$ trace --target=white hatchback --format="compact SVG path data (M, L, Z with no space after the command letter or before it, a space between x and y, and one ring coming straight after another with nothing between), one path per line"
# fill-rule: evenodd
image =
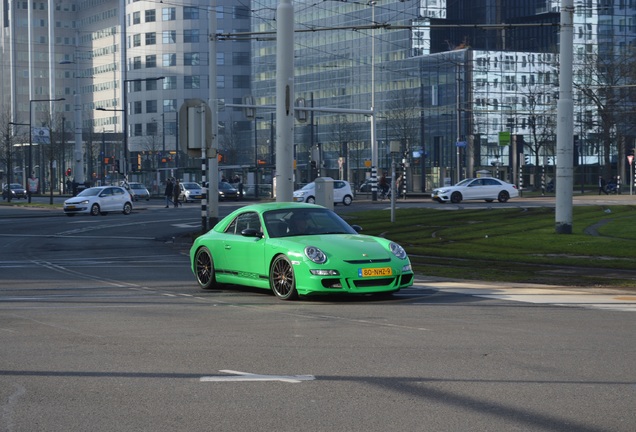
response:
M351 204L353 200L353 194L349 182L341 180L335 180L333 183L333 188L334 204L342 203L347 206ZM293 193L293 201L298 202L315 203L315 183L311 182Z
M132 197L128 191L122 187L116 186L103 186L101 187L93 187L85 189L76 196L68 199L64 203L64 212L69 216L73 216L76 214L89 214L94 216L107 214L108 212L119 211L126 215L131 214L133 207L133 201Z

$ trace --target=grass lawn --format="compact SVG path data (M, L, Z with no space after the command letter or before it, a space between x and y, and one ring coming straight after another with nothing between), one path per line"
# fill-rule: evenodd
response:
M416 273L441 277L582 286L636 287L636 273L625 275L619 270L636 271L636 206L575 206L573 210L572 234L555 234L555 210L551 208L469 210L396 209L394 224L390 222L390 213L386 210L374 210L349 214L344 217L349 223L361 225L364 233L389 238L401 244L408 252Z

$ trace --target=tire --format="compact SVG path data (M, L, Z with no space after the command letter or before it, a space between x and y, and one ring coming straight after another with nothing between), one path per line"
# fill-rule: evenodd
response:
M290 260L284 255L277 255L274 259L270 267L270 273L269 277L270 281L270 287L277 297L282 300L292 300L298 297L293 269Z
M306 199L306 202L311 204L315 204L315 197L311 196Z
M202 289L207 290L215 288L218 286L216 282L214 268L214 262L209 249L205 247L202 247L197 250L194 262L196 279L199 285Z
M501 191L498 196L498 200L500 203L504 203L508 201L510 197L508 192L506 191Z
M126 204L125 202L122 213L125 215L129 215L132 211L132 206L131 204L127 202Z
M96 216L101 214L100 208L98 204L94 203L91 207L90 213L92 216Z
M346 195L343 199L343 201L342 201L345 206L347 206L351 205L353 199L350 195Z
M462 196L460 192L453 192L450 199L451 203L458 204L462 201Z

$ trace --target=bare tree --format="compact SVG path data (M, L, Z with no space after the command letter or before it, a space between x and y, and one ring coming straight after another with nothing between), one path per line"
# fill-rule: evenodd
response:
M580 116L581 128L588 134L598 136L600 144L598 149L602 154L601 165L602 169L606 174L611 172L612 143L617 143L617 147L620 173L620 164L624 163L624 147L617 142L622 142L625 135L631 132L631 111L634 105L633 92L630 88L635 82L635 75L634 70L636 62L632 51L621 51L616 53L594 54L587 54L581 57L581 61L576 65L574 85L579 94L579 103L583 112Z
M238 164L241 159L240 145L241 141L239 132L235 126L235 122L231 119L219 128L219 147L224 163L232 165L233 164Z
M419 95L411 90L398 90L390 93L385 112L389 126L392 132L392 136L397 138L401 143L401 153L410 153L411 147L414 143L418 142L420 130L420 100Z

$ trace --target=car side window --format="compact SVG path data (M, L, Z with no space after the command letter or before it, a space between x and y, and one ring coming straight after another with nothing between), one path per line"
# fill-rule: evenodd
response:
M500 185L496 180L492 179L484 179L484 181L485 185L490 186L498 186Z
M233 234L240 235L243 230L251 228L261 232L261 226L259 218L257 213L253 212L248 212L240 214L236 217L228 227L225 232L229 234Z
M114 195L113 194L113 188L108 188L104 189L100 195L100 196L105 197Z

